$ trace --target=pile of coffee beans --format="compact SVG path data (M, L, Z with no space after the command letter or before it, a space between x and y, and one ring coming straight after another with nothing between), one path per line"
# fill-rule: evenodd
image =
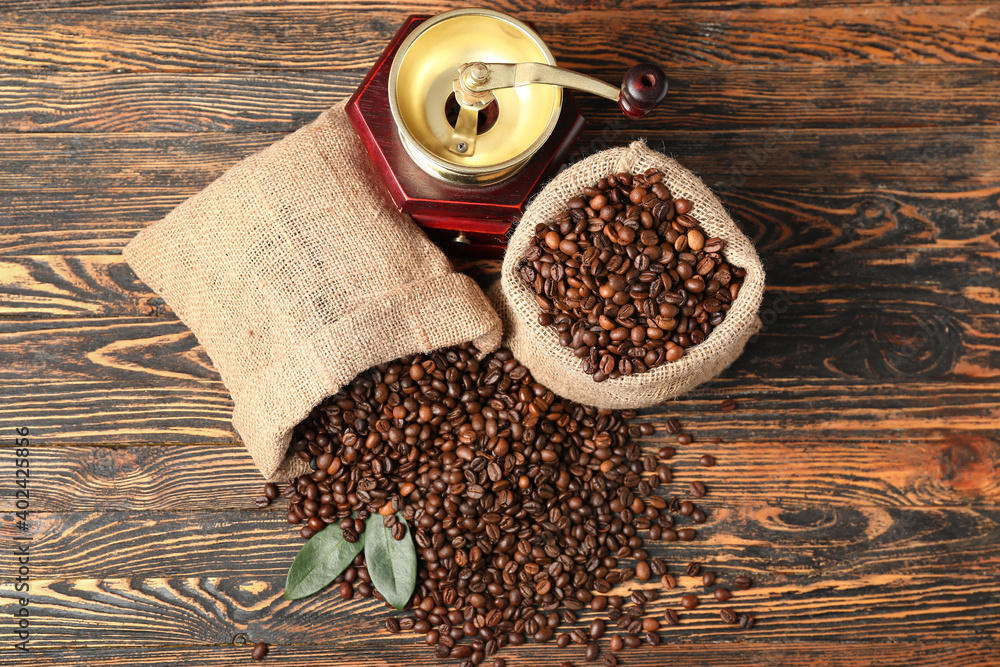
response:
M363 531L364 521L351 519L381 512L387 521L399 510L412 528L419 558L417 588L406 616L385 621L387 632L419 632L439 659L453 658L464 666L506 663L493 655L504 646L553 641L561 647L580 644L583 661L596 662L610 623L619 631L607 638L613 651L660 643L660 626L679 623L677 610L651 611L662 590L678 586L665 561L646 552L644 538L671 542L695 540L697 524L707 521L707 513L692 500L658 493L674 481L669 461L677 451L671 445L646 453L633 439L654 434L651 424L628 424L634 413L595 409L561 399L541 384L504 348L478 361L475 349L466 345L373 367L314 410L294 431L291 450L314 470L291 481L283 491L270 483L259 500L265 505L282 495L288 500L288 519L306 539L335 521L346 534ZM343 599L377 596L361 555L335 582ZM671 418L665 428L680 445L691 444L693 437ZM707 488L695 479L685 485L693 499L704 497ZM585 625L561 632L563 626L575 626L588 609L600 615ZM692 595L680 599L681 607L692 610L699 600ZM617 657L607 654L604 664L617 664ZM737 589L749 579L732 581Z
M659 171L651 169L642 174L616 174L603 179L566 202L567 209L550 222L537 225L519 272L522 280L535 294L540 310L539 325L556 327L561 344L572 349L596 382L638 373L682 358L686 349L703 341L723 321L738 293L745 270L729 265L722 254L724 241L707 237L692 213L692 202L683 198L673 198Z

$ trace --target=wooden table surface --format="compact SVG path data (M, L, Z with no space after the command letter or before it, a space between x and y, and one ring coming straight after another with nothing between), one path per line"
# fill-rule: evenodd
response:
M1000 657L1000 4L939 1L699 0L547 3L530 0L494 6L534 23L562 64L613 82L634 62L651 59L668 70L672 92L664 109L644 121L621 125L611 104L580 96L589 125L577 155L641 136L703 176L755 241L769 272L762 333L723 377L646 415L655 422L680 417L698 440L677 455L676 477L695 474L697 456L712 452L720 465L696 473L708 484L710 520L696 542L657 547L675 570L699 559L723 574L749 573L757 585L731 602L756 614L759 626L744 633L721 624L717 604L705 604L662 633L665 645L625 654L624 665L998 665ZM261 511L252 504L263 483L230 425L231 399L195 338L122 261L121 249L133 236L242 158L282 137L352 92L405 17L456 8L455 4L252 0L1 0L0 5L0 460L0 665L243 665L252 662L239 634L273 645L265 665L436 665L433 655L414 635L387 635L381 606L324 595L293 603L282 600L284 575L301 542L277 504ZM24 531L17 527L14 428L30 428L30 502ZM560 651L553 645L506 651L509 665L583 664L581 649ZM30 545L30 590L16 593L17 543ZM29 599L28 653L16 649L20 597ZM739 401L735 413L718 409L725 397Z

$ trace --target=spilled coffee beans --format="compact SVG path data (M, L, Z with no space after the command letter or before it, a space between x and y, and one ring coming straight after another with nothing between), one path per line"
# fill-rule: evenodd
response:
M480 360L469 345L400 359L368 370L314 410L293 432L291 450L314 470L291 481L281 494L288 500L288 522L300 526L301 536L335 554L341 573L333 580L342 598L391 597L372 587L382 577L357 546L378 532L379 548L392 550L396 530L412 534L416 549L416 584L405 615L385 625L388 632L416 632L434 651L438 659L473 665L488 664L503 647L533 641L579 651L583 662L599 660L602 640L622 648L660 644L659 629L681 622L675 609L653 608L661 596L642 582L661 582L666 589L677 585L665 562L646 551L644 535L673 542L695 540L696 528L679 525L703 511L690 500L663 494L662 488L675 482L665 459L675 455L675 450L645 452L633 438L655 434L650 424L628 424L634 413L595 409L563 400L543 386L504 348ZM587 606L600 615L581 624L577 618ZM690 476L674 490L690 495ZM680 424L670 419L668 431L681 434ZM277 496L277 488L266 487L264 496ZM608 620L619 627L607 638ZM610 594L623 586L629 593Z

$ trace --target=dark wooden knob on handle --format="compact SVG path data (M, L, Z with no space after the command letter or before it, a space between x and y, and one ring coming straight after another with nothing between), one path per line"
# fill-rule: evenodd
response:
M619 105L623 113L630 118L639 118L645 116L662 102L666 96L668 85L665 73L659 68L654 65L646 63L633 66L626 73L623 79L619 101Z

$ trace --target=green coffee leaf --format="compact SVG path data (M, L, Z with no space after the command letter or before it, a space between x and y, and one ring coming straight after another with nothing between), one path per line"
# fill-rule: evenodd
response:
M337 523L332 523L314 535L302 548L296 556L286 578L285 598L291 600L307 597L323 589L345 570L364 547L365 535L361 534L356 542L352 543L345 540L342 532Z
M376 512L366 521L365 540L365 549L366 565L374 586L390 605L401 611L410 600L415 589L417 573L417 556L412 536L408 528L406 535L400 540L392 539L391 530L384 526L382 516ZM406 527L405 519L397 512L398 521Z

